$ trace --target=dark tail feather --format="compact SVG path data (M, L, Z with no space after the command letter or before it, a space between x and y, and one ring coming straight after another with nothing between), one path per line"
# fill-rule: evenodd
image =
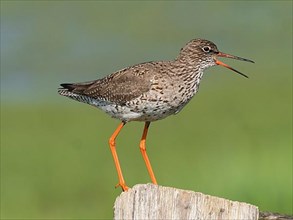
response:
M85 94L84 94L87 89L95 82L93 81L89 82L79 83L63 83L59 85L63 88L59 88L58 90L58 93L63 96L65 96L78 101L90 104L92 103L92 99Z
M67 91L71 91L75 89L75 88L74 84L70 83L64 83L60 84L60 86L64 87L59 89L67 89Z
M83 94L85 90L86 90L96 81L89 81L91 82L75 83L63 83L59 85L63 87L61 89L60 87L58 91L67 92L71 92L77 94Z

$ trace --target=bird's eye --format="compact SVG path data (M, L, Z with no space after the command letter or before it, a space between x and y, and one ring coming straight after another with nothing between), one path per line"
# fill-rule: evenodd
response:
M211 52L211 48L209 46L205 46L201 49L205 52Z

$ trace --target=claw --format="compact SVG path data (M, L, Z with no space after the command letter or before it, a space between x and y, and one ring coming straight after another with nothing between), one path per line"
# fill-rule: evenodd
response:
M128 191L129 187L124 183L119 183L115 185L115 188L121 187L122 189L122 191Z

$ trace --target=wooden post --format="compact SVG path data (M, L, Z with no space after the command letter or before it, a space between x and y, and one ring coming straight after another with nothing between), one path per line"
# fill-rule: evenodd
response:
M155 185L151 184L145 184L143 185L139 184L130 189L126 192L124 192L116 199L114 207L114 219L120 220L125 219L149 219L153 220L158 219L198 219L229 220L227 219L236 220L257 220L259 216L259 212L256 206L245 203L239 202L202 194L202 193Z

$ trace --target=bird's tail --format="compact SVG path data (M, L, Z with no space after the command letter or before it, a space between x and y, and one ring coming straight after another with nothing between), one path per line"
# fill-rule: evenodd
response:
M93 81L89 82L79 83L63 83L59 85L62 87L58 89L58 93L63 96L76 100L80 102L89 103L87 104L92 104L93 101L92 98L91 98L86 95L85 96L85 91L95 82Z
M64 83L60 84L61 88L58 88L58 93L63 96L67 97L80 102L89 103L89 98L83 95L82 93L86 88L86 86L79 85L79 83Z
M58 92L60 95L70 97L75 94L75 87L74 85L76 84L70 83L62 83L64 84L60 84L61 88L58 88Z
M59 89L65 89L69 91L70 91L74 90L75 86L74 85L76 84L70 83L63 83L59 85L63 87Z
M64 83L60 84L60 86L63 87L58 89L58 93L61 95L68 96L68 95L73 93L76 94L84 94L84 91L90 87L94 82L95 81L89 81L91 82L77 83Z

